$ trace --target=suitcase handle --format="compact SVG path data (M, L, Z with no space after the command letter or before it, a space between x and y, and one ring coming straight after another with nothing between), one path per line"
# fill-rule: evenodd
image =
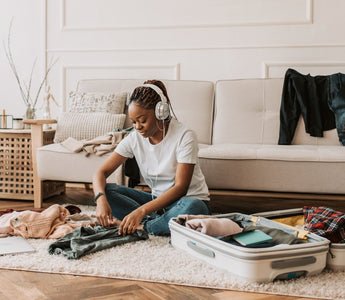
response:
M271 267L274 269L282 269L286 268L295 267L305 266L310 264L314 264L316 262L316 258L313 256L309 256L307 257L303 257L290 259L274 261L271 262Z
M203 255L208 256L212 258L216 257L215 256L215 253L210 249L203 247L199 246L197 243L190 240L188 241L187 242L187 246L193 250Z

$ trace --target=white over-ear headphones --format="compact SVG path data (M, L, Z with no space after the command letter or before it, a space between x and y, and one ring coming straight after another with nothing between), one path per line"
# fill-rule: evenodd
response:
M161 100L161 101L158 102L155 107L155 115L158 120L164 120L170 117L170 109L169 104L166 97L161 89L157 86L153 84L145 84L141 86L144 87L148 87L152 89L160 96Z

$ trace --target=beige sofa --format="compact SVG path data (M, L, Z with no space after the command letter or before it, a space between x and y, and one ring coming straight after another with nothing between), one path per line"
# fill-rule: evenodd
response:
M194 130L197 134L200 145L199 155L201 166L211 193L211 201L213 194L224 197L235 194L239 191L249 191L257 195L274 192L282 194L303 193L315 195L334 194L345 194L345 148L340 145L335 129L325 133L325 138L312 138L304 132L303 121L298 125L293 144L288 146L277 145L279 130L279 113L283 79L246 79L244 80L221 80L216 82L202 81L164 80L173 108L178 119ZM91 182L93 173L106 157L86 157L82 154L71 153L59 144L52 144L37 148L36 187L43 180L59 180L69 182ZM129 92L144 80L109 79L97 80L80 80L77 90L88 92L116 92L125 91ZM38 191L34 201L36 206L41 206L42 196ZM42 126L40 121L31 127L37 132ZM108 180L114 182L114 176ZM127 119L126 126L130 125Z
M345 189L345 149L339 142L336 129L324 133L324 138L312 137L305 133L303 118L299 122L292 145L278 145L279 129L280 103L283 83L283 79L247 79L217 81L215 91L215 108L212 135L212 145L202 148L199 154L208 185L213 189L230 189L264 191L309 193L330 194L345 194Z

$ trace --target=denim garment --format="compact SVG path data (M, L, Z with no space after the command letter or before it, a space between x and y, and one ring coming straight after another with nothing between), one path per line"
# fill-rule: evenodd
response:
M335 114L335 120L339 141L345 146L345 74L338 73L336 74L330 75L329 80L329 91L328 104L330 108Z
M170 219L176 217L181 214L191 214L193 215L198 214L209 215L211 213L208 201L203 201L198 199L187 197L183 197L164 209L158 212L154 212L144 217L142 222L145 232L156 235L163 235L170 234L168 223ZM114 184L106 184L105 192L114 217L122 220L127 215L133 211L156 197L149 193L125 186Z
M97 226L93 227L80 227L62 237L48 247L48 254L61 254L65 256L69 259L77 259L85 255L96 252L101 250L131 242L148 239L147 233L142 230L137 230L132 234L124 236L118 234L118 228L117 226L110 229L107 229L102 226Z

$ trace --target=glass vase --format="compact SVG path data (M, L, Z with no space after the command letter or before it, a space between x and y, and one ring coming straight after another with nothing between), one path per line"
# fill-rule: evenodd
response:
M28 104L26 108L25 114L24 118L27 119L35 119L35 115L36 109L31 106L31 104ZM25 129L30 129L31 126L29 124L25 124Z

